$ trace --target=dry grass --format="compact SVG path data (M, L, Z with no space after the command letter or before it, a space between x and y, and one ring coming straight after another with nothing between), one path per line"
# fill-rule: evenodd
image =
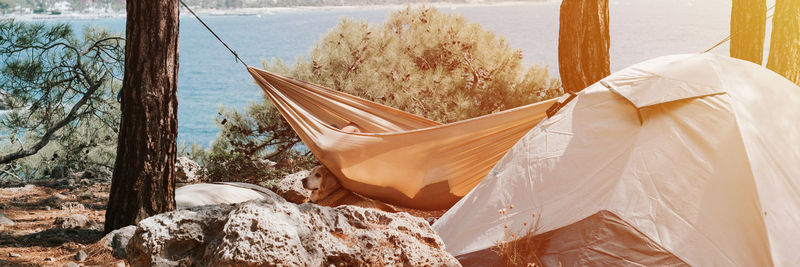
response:
M499 212L503 221L504 232L505 236L504 240L497 243L493 249L500 257L505 266L543 266L541 261L536 252L540 248L534 237L538 229L539 217L532 213L532 225L525 221L523 223L524 229L519 233L514 233L510 228L508 222L507 209L500 209ZM508 209L510 210L514 208L512 204Z

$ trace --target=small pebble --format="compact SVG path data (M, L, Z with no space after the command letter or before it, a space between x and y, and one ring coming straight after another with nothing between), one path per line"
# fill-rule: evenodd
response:
M80 261L85 261L88 256L86 252L82 250L81 250L74 256L75 260Z
M16 253L9 252L8 256L11 258L20 257L21 257L21 255Z
M62 266L65 267L79 267L81 266L76 263L72 262L67 262L67 263Z
M45 261L54 261L54 258L52 257L48 257L43 260Z

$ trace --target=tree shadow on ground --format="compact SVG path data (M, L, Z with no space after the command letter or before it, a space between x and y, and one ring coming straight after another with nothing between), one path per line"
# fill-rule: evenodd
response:
M23 261L19 262L15 261L9 261L0 259L0 266L41 266L39 265L31 262Z
M48 247L56 247L71 242L87 245L95 243L104 236L103 232L99 230L75 229L52 228L40 232L19 236L14 235L8 232L4 232L0 233L0 246L23 247L31 247L35 246ZM1 261L0 266L3 266Z

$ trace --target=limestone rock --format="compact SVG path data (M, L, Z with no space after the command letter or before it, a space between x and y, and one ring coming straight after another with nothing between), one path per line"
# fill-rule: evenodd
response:
M81 176L81 178L85 178L103 181L111 181L111 176L112 178L113 173L109 168L105 167L94 167L87 169Z
M77 202L71 201L67 202L65 202L60 205L59 204L59 209L64 210L84 210L85 208L86 207L82 204Z
M175 182L189 184L200 183L205 173L205 169L197 163L190 159L186 157L178 157L175 164Z
M50 177L53 179L61 179L67 177L69 170L67 166L61 165L55 165L50 171Z
M10 226L16 224L2 212L0 212L0 225L6 225Z
M309 171L305 170L307 171L302 171L292 174L286 176L279 184L277 188L276 193L288 201L294 203L299 204L304 203L308 201L311 194L311 191L304 188L302 184L302 179L308 175Z
M55 193L53 194L45 200L45 203L55 206L61 206L68 198L65 196L59 193Z
M308 203L299 205L287 202L274 193L267 193L267 198L236 204L209 205L155 215L140 222L126 249L128 262L133 266L169 265L174 266L206 265L213 266L355 266L369 265L440 266L458 266L456 259L446 252L442 242L425 220L403 213L391 213L351 206L324 207Z
M79 252L75 254L74 259L80 262L85 261L87 259L88 255L84 250L77 251Z
M109 233L102 239L107 241L106 245L112 252L112 256L118 259L122 259L126 258L126 252L125 250L128 244L136 229L137 226L131 225L113 231Z
M58 227L66 229L99 229L99 225L95 222L84 215L80 214L74 214L64 217L60 217L55 219L54 224Z

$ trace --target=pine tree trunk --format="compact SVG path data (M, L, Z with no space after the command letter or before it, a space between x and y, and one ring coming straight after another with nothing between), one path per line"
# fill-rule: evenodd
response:
M177 114L178 39L179 23L179 2L175 0L139 0L127 2L127 15L125 69L122 90L122 114L117 153L105 223L106 232L134 224L147 217L174 209L174 165L176 158Z
M559 70L564 89L568 91L577 92L610 74L609 66L610 62L609 49L610 45L609 28L609 17L608 0L587 1L579 0L563 0L560 8L558 57L559 55Z
M776 2L769 56L767 67L797 84L800 85L800 1L796 0L777 0Z
M766 27L766 0L734 0L732 3L730 33L731 31L730 48L730 56L736 58L750 61L757 64L762 64L765 29Z

